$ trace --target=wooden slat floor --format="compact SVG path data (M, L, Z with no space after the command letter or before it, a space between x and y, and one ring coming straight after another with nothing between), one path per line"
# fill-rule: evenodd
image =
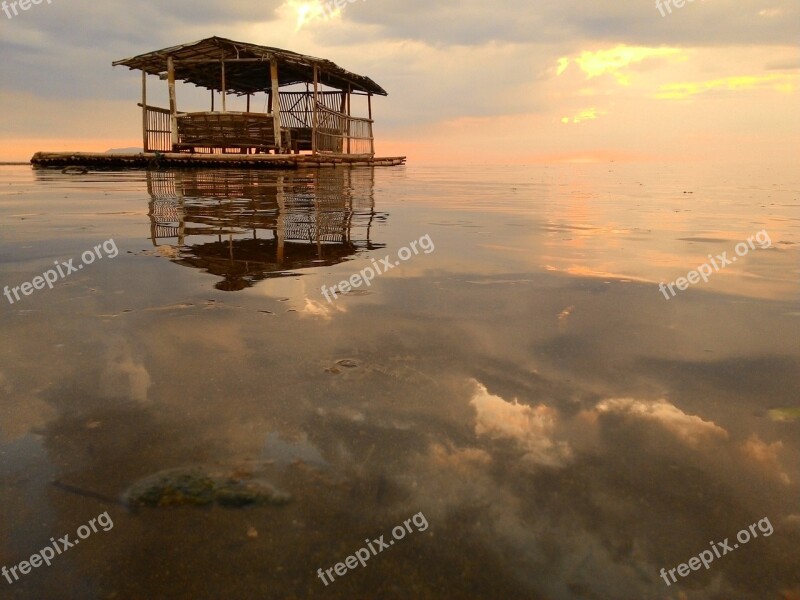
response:
M37 167L78 167L107 169L174 168L262 168L285 169L310 168L344 166L396 166L405 164L407 157L373 157L365 155L286 154L282 155L266 154L245 155L239 154L144 153L124 155L118 154L74 152L38 152L31 158L31 164Z

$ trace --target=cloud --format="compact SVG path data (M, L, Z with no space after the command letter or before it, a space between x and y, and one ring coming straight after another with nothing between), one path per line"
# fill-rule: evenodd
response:
M760 439L758 435L753 433L745 442L741 444L740 449L745 456L750 460L758 463L761 469L771 474L785 484L790 484L791 480L781 465L779 455L783 452L784 446L783 442L779 441L769 444Z
M483 0L442 0L435 2L424 0L371 0L348 7L342 14L342 20L374 28L374 35L387 39L421 40L434 45L487 44L501 40L522 43L560 44L581 40L616 42L622 39L641 45L704 45L728 43L745 46L753 43L774 44L796 43L797 29L794 24L800 19L800 8L795 0L716 0L712 2L699 2L668 19L662 18L653 3L588 3L583 0L564 0L560 2L537 3L514 0L496 0L489 5ZM319 23L318 33L321 37L334 36L337 28L330 23Z
M24 391L16 394L6 394L4 402L0 402L0 408L3 414L3 419L0 423L0 443L4 443L24 437L33 431L45 426L49 422L56 418L57 412L53 406L44 400L35 391Z
M560 120L563 124L572 123L574 124L589 120L596 120L600 115L607 114L603 111L594 108L590 108L579 112L578 114L572 117L564 117Z
M786 74L782 73L763 76L733 76L695 83L675 83L662 85L655 97L659 99L674 100L682 100L697 95L712 91L747 91L765 89L785 93L792 93L796 91L800 82L800 74Z
M326 304L306 297L304 306L299 312L301 315L321 318L325 320L329 320L337 313L346 312L345 308L336 303L330 303Z
M606 400L598 403L595 410L598 414L609 413L614 413L657 423L665 429L692 447L696 447L701 441L711 438L726 439L728 435L727 431L712 422L704 420L697 416L687 414L666 400L646 401L629 398L619 398Z
M443 444L437 443L433 443L430 448L429 461L438 467L448 469L457 472L462 475L467 475L472 476L476 469L484 468L492 462L492 458L490 454L484 450L476 448L450 448Z
M481 437L486 437L493 440L511 440L523 453L522 460L543 466L556 467L564 466L572 456L571 450L566 442L553 440L553 434L556 426L557 412L543 404L533 407L519 404L516 399L510 403L497 396L489 394L485 386L477 382L478 388L470 402L476 412L475 434Z
M670 57L681 60L686 60L686 53L676 48L653 48L637 46L627 46L623 44L612 48L594 51L586 50L575 58L563 57L559 59L557 73L559 75L563 74L570 64L574 63L586 74L586 78L590 79L604 75L612 75L620 85L630 85L630 78L629 67L650 59Z
M304 26L317 20L324 20L341 18L342 8L337 8L335 0L328 0L324 2L321 0L287 0L285 4L279 9L281 13L296 17L296 30L301 30Z
M151 378L148 371L142 362L135 359L130 345L123 341L118 341L110 349L108 353L108 361L99 382L100 388L103 394L110 397L123 397L130 398L138 402L148 402L148 391L152 384Z

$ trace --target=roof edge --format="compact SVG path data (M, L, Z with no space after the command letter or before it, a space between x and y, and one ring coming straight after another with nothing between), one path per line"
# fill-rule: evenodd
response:
M369 77L346 70L330 60L279 48L237 41L217 36L213 36L196 41L156 50L111 62L112 66L126 66L132 70L140 70L154 75L163 72L167 66L159 63L174 54L190 52L194 48L212 45L220 47L222 53L234 51L237 57L242 52L262 58L266 61L275 59L280 63L292 65L300 69L317 67L330 78L348 84L361 91L384 96L388 96L387 92ZM183 81L191 82L191 78L179 78ZM235 60L234 57L226 60Z

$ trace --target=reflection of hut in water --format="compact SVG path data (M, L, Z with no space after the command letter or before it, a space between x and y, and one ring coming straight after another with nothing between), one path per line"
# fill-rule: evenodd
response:
M151 240L161 253L178 264L198 268L223 278L215 287L225 290L241 290L267 278L293 275L299 269L337 264L360 251L385 247L370 240L374 222L385 219L385 215L374 212L374 169L332 169L306 172L275 173L258 171L203 171L147 172L150 201Z

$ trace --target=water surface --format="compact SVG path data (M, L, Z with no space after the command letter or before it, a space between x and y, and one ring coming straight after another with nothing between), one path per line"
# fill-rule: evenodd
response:
M294 172L95 172L72 175L17 166L0 166L0 286L17 286L111 239L119 250L12 304L0 295L0 565L13 566L106 510L115 524L10 585L0 577L3 598L274 598L787 599L800 595L800 418L800 182L787 172L607 164L470 168L415 167ZM130 485L158 471L194 465L237 481L266 480L293 497L284 507L163 507L132 511L121 498ZM667 301L658 289L763 230L771 241ZM699 570L668 585L659 575L766 517L772 529ZM427 524L326 586L317 575L419 513ZM399 264L360 289L328 302L321 292L387 257ZM428 235L436 249L398 261L398 250Z

